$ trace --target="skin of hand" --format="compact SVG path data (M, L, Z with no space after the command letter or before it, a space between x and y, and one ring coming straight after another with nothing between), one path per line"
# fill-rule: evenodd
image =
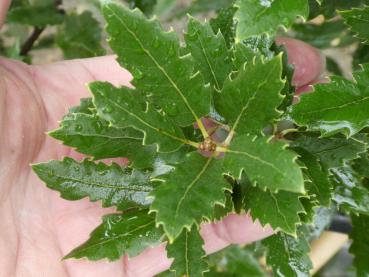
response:
M2 221L0 232L0 276L54 276L88 277L99 276L117 276L140 277L152 276L169 268L171 260L166 257L165 245L146 250L140 255L131 259L126 256L118 261L110 263L106 261L90 262L86 260L71 260L61 261L62 257L72 249L88 239L89 234L100 222L102 215L114 212L114 209L102 209L98 203L92 203L85 199L74 203L61 199L57 193L48 189L31 170L29 164L70 156L81 160L81 155L45 135L46 131L57 128L58 122L70 107L78 104L80 98L89 96L85 84L97 80L109 81L115 85L129 85L130 74L119 66L112 55L90 59L66 61L49 65L33 66L0 57L0 210L0 217ZM201 233L205 241L205 249L207 253L213 253L233 243L250 243L273 234L272 228L262 228L258 222L253 222L249 215L230 215L221 222L202 226ZM295 65L295 85L303 87L317 80L324 66L319 52L310 46L298 41L289 39L282 39L278 42L285 45L289 53L289 62ZM9 5L9 0L2 0L0 4L0 27Z

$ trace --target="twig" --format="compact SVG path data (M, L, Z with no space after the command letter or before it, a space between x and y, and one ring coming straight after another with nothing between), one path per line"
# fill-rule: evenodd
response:
M45 29L45 27L35 27L31 35L25 42L22 46L20 51L20 55L22 56L26 56L32 48L34 44L40 36Z
M22 56L27 56L27 55L31 50L34 44L46 28L47 27L34 27L32 34L30 36L24 43L21 47L20 54ZM59 7L62 3L62 0L55 0L54 3L55 10L56 9L60 11L60 13L64 13L65 12L63 9L59 9Z

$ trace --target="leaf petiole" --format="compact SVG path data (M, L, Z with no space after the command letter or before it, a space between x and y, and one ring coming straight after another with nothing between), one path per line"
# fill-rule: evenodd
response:
M208 138L210 136L205 127L201 119L197 119L196 121L201 132L204 139Z

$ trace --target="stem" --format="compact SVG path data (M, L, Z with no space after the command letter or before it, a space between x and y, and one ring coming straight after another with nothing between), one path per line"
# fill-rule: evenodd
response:
M228 148L220 146L217 146L216 148L216 152L220 153L218 152L226 153L224 152L229 152Z
M25 42L22 46L20 51L20 55L22 56L26 56L32 48L34 44L40 36L45 29L45 27L35 27L31 35Z
M209 136L209 135L201 119L198 119L197 122L199 128L201 132L204 139L208 138Z
M184 140L183 142L186 144L191 146L197 149L198 149L200 144L196 142L194 142L190 140Z
M20 54L22 56L27 56L27 55L31 50L35 43L38 39L42 33L46 28L47 27L34 27L32 34L30 36L24 43L21 47ZM62 4L62 0L54 0L54 6L58 11L58 7ZM59 9L60 13L64 14L66 12L62 9Z

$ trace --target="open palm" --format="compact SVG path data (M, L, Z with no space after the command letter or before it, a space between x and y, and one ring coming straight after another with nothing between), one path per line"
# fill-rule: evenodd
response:
M46 188L31 170L28 164L53 159L59 159L64 156L83 157L69 148L46 136L44 132L57 128L57 123L69 107L78 104L80 98L88 96L86 84L95 80L108 81L116 85L129 85L130 76L128 72L119 67L112 56L91 59L77 60L42 66L29 66L19 62L0 58L0 201L0 216L1 220L0 235L0 276L105 276L133 276L137 277L152 276L168 268L171 261L167 259L164 246L148 249L139 256L132 259L125 257L118 262L110 263L106 261L92 262L85 260L75 260L61 261L61 258L73 248L87 239L89 232L99 224L101 215L115 211L101 208L99 203L91 203L86 199L72 203L61 199L58 194ZM248 215L230 215L223 222L203 226L201 232L205 240L205 248L208 253L214 252L232 243L246 243L261 239L273 233L270 228L263 229L258 223L253 223ZM290 53L290 61L296 64L295 83L301 87L312 82L319 76L322 66L320 55L313 49L297 41L281 40L280 43L285 43ZM303 55L297 54L296 48L302 51ZM0 16L5 12L0 7Z

